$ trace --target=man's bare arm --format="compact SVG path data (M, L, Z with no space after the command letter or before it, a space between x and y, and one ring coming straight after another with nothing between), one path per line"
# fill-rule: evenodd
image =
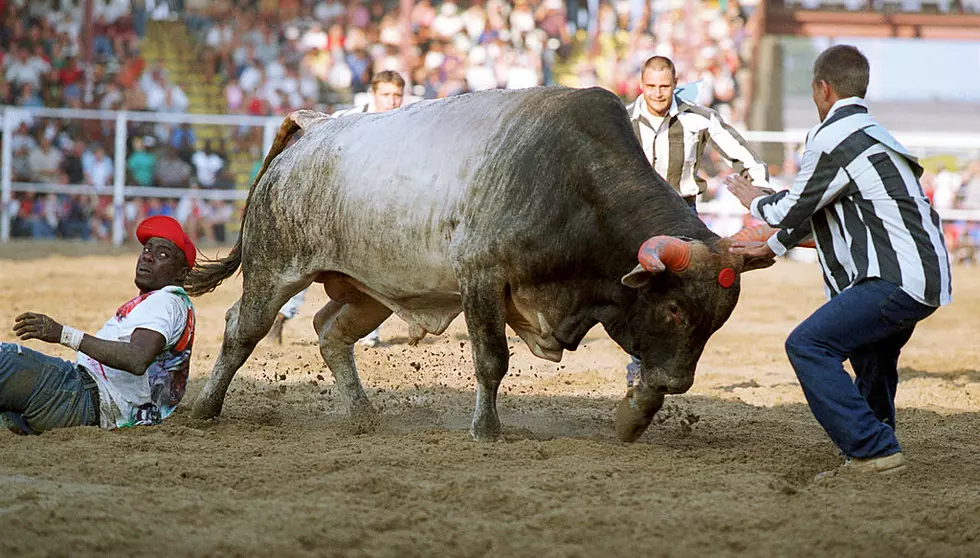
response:
M103 340L87 334L83 337L78 349L96 360L113 368L127 371L135 375L142 375L165 346L167 340L160 333L147 329L137 328L131 336L129 342ZM46 315L28 312L20 315L15 320L13 330L20 340L36 339L50 343L60 343L64 326Z

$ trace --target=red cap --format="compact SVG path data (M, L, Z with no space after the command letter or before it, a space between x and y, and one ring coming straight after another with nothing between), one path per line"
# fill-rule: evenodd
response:
M144 246L150 238L162 238L170 241L183 251L189 266L193 268L196 258L196 248L177 220L163 215L156 215L143 220L136 229L136 237Z

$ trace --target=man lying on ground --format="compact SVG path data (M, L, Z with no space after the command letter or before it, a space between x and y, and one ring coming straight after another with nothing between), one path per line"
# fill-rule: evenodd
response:
M154 215L137 226L136 235L144 247L136 265L135 282L140 294L122 305L94 336L57 322L46 315L30 312L18 315L12 329L21 340L36 339L50 343L59 343L78 352L75 363L49 356L14 343L0 343L0 419L12 431L22 434L36 434L56 428L86 425L112 428L159 423L173 412L185 391L194 336L194 307L181 285L196 260L196 248L175 219Z

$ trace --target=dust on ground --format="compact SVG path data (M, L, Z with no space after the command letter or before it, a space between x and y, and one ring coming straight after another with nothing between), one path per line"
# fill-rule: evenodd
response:
M614 403L623 394L625 355L598 327L559 365L534 358L513 334L511 369L502 386L499 407L507 442L473 443L466 431L475 400L470 348L462 317L444 334L407 347L407 326L394 317L382 329L383 346L355 349L362 379L383 420L374 431L362 432L346 420L330 375L319 356L309 320L326 299L321 290L312 288L299 317L286 323L282 347L264 341L234 379L219 420L193 421L187 412L219 353L226 310L240 294L240 281L232 281L196 301L198 324L190 388L181 409L161 426L110 432L78 427L25 438L0 431L0 556L116 555L249 556L716 556L833 555L980 556L980 374L975 330L980 306L980 269L963 267L954 269L954 303L921 324L903 354L898 400L899 438L911 463L909 473L893 478L834 478L816 483L813 476L840 463L836 451L809 412L782 348L786 334L824 299L817 267L788 261L744 276L742 298L730 321L708 343L691 392L670 398L647 433L631 446L616 441L612 420ZM0 341L13 342L12 319L23 311L38 311L92 333L133 293L136 247L102 251L84 243L58 249L21 243L0 247ZM68 359L67 348L30 342L30 347Z

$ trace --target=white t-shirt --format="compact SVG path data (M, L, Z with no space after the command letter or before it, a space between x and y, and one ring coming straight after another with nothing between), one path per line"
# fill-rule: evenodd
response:
M185 291L181 287L170 286L137 297L122 305L97 333L95 337L111 341L129 342L132 334L138 328L154 331L165 337L165 348L141 376L104 365L79 350L76 363L88 370L99 386L101 426L108 429L158 423L171 414L183 395L187 382L194 331L194 315L193 306Z
M223 168L224 164L222 158L215 153L209 154L203 151L197 151L192 156L192 162L196 170L196 174L199 184L204 187L209 187L213 185L215 181L217 172Z

